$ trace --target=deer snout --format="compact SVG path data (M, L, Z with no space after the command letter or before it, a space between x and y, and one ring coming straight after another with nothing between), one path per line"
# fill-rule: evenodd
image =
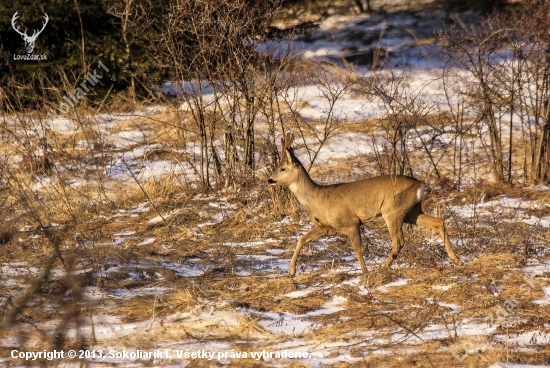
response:
M271 178L270 179L269 177L268 182L270 185L274 185L277 183Z

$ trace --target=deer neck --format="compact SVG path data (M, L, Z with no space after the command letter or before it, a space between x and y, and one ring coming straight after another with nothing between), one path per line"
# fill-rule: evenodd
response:
M298 176L298 180L290 185L289 188L293 193L302 205L306 206L309 201L308 199L312 196L317 195L315 194L319 189L319 185L314 182L310 177L303 167L300 167L299 175Z

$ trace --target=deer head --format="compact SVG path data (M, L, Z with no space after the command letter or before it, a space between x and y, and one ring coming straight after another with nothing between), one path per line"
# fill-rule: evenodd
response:
M299 173L302 166L294 155L291 145L294 139L294 134L288 132L281 140L282 155L280 165L274 174L268 179L268 183L272 185L276 184L289 187L298 180Z
M26 32L26 30L22 33L18 28L15 23L16 19L20 16L18 16L18 11L16 11L12 18L11 24L15 31L21 35L25 43L25 47L28 54L32 53L34 48L34 44L36 40L39 35L44 29L47 24L49 19L46 13L44 17L45 21L43 24L42 29L39 31L34 30L32 36L28 36Z

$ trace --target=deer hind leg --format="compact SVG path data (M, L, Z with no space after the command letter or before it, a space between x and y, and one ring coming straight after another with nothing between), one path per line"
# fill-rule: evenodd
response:
M449 239L443 220L423 213L419 206L416 206L406 217L404 221L406 223L414 224L423 227L431 229L437 232L443 241L445 246L446 251L451 261L457 265L462 265L462 262L458 258L454 252Z
M353 226L342 230L342 232L348 236L350 240L353 249L361 267L364 278L366 277L367 273L367 269L363 259L362 252L361 241L360 226Z
M396 259L404 244L404 239L402 225L403 227L403 220L400 218L391 216L387 217L384 217L384 219L388 228L392 242L392 249L390 254L382 267L388 269L395 259Z
M296 248L294 254L290 263L289 270L291 276L295 276L296 266L296 262L302 247L306 243L310 241L315 240L321 237L330 233L330 229L323 227L317 226L302 236L297 243Z

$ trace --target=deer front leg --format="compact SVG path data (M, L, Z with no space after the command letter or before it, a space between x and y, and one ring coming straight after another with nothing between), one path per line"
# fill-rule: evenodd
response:
M349 238L353 249L361 267L363 275L363 281L366 281L367 273L367 269L362 256L361 237L360 230L360 226L353 226L342 230Z
M325 235L328 235L330 231L329 229L325 227L315 226L314 228L302 236L297 243L295 251L290 264L289 271L292 278L295 274L296 268L296 262L302 247L305 243L310 241L315 240Z

